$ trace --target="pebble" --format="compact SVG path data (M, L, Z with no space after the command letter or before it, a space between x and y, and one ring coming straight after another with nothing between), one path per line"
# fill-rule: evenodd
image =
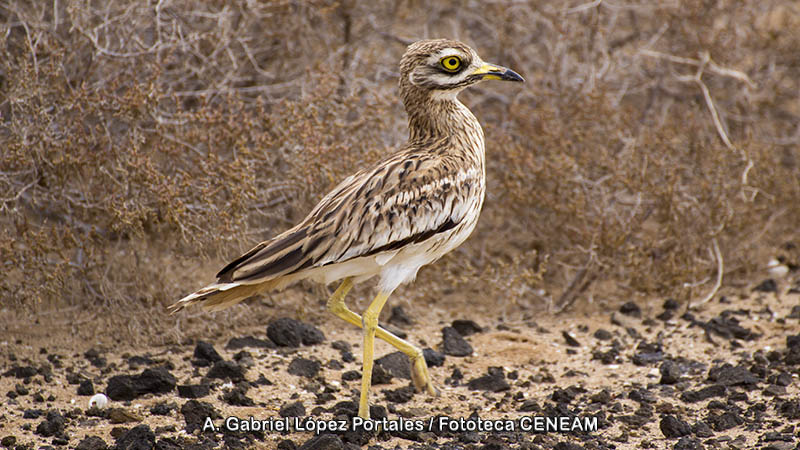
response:
M441 349L442 353L452 356L462 357L471 355L473 353L473 349L470 345L454 327L446 327L442 329L443 341Z
M121 449L150 449L155 447L155 435L147 424L143 424L135 427L122 434L116 441L116 448Z
M177 387L178 395L182 398L186 398L191 399L204 397L210 394L210 386L207 384L195 384L193 385L178 385Z
M206 375L206 378L213 379L226 379L235 382L239 382L245 380L245 370L238 364L232 361L222 360L215 363Z
M498 392L509 390L510 386L505 378L502 368L494 367L490 367L487 374L471 380L467 384L468 388L475 391L479 390L483 391Z
M195 367L207 367L219 361L223 360L222 356L215 349L212 344L204 341L198 341L194 349L192 363Z
M665 437L671 439L689 435L692 431L690 426L686 422L682 421L671 415L667 415L661 418L659 426L662 433Z
M132 400L138 397L149 393L160 394L171 392L176 387L176 380L165 367L145 369L140 375L118 375L109 379L105 392L108 397L113 400Z
M471 320L461 319L457 319L452 322L451 326L463 337L482 332L483 328L481 327L475 322Z
M306 410L302 402L297 401L290 403L285 403L280 409L278 414L282 417L302 417L306 415Z
M295 357L288 366L288 373L293 375L306 377L307 378L314 378L319 372L321 368L321 363L316 360L300 357Z
M239 350L243 348L265 348L269 349L276 348L276 345L270 340L259 339L253 336L247 336L243 337L234 337L229 340L225 348L229 350Z

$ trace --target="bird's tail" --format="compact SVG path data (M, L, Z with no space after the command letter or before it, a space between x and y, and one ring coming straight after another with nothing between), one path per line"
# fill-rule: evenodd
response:
M218 311L241 302L241 301L259 293L269 290L280 282L276 279L264 283L254 284L243 284L238 282L220 283L213 283L181 299L168 307L170 314L174 314L191 305L200 304L206 311Z

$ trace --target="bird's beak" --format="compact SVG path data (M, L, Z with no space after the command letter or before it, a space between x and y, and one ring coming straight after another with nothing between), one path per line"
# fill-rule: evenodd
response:
M478 76L482 79L499 80L522 82L525 82L522 76L510 69L501 66L485 63L471 74L474 76Z

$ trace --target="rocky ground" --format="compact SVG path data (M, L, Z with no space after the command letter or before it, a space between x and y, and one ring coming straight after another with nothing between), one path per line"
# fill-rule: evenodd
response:
M157 449L268 448L291 449L392 448L557 449L698 448L787 450L800 447L800 283L785 286L768 279L743 295L726 295L690 311L671 299L647 308L630 302L608 313L547 315L524 323L506 323L464 312L458 315L409 318L402 308L394 308L386 326L426 348L425 355L442 396L435 398L413 392L406 359L382 342L375 348L380 359L373 374L372 417L381 420L381 429L369 431L352 419L357 409L361 365L360 332L333 319L318 327L286 317L273 320L268 327L235 334L218 341L124 351L101 347L82 349L79 343L59 342L33 344L8 337L0 345L0 391L5 397L0 417L0 448ZM560 431L542 429L548 420L560 419ZM99 392L108 397L108 404L96 403ZM298 431L339 427L344 431Z

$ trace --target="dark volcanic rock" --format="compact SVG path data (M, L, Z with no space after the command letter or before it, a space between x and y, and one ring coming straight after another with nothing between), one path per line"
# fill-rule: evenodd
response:
M710 414L705 421L713 430L718 432L730 429L742 424L744 421L739 415L732 412L726 412L719 415Z
M354 370L343 372L341 378L344 381L352 381L359 380L361 379L361 375L358 371Z
M148 425L142 424L131 429L123 434L116 440L116 449L133 450L149 450L154 448L155 444L155 435Z
M682 421L671 415L667 415L661 418L660 427L663 434L666 438L677 438L691 434L691 428L686 422Z
M210 386L207 384L196 384L194 385L178 385L177 387L178 393L180 397L185 398L191 399L204 397L210 394Z
M300 446L298 450L344 450L345 446L340 437L336 435L328 433L324 433L322 434L317 434Z
M275 344L269 340L258 339L258 338L251 336L246 336L244 337L235 337L230 339L226 345L225 349L232 350L239 350L246 347L255 348L276 348Z
M31 366L16 366L16 365L10 369L3 374L5 376L12 376L18 378L28 378L33 376L37 374L37 370Z
M428 367L438 367L443 365L446 359L445 355L433 349L429 348L425 348L423 351L423 356L425 360Z
M171 375L167 369L162 367L158 367L152 369L148 368L138 375L120 375L112 377L109 381L106 390L106 395L113 400L132 400L138 397L149 393L160 394L170 392L176 387L176 381L175 377Z
M194 350L192 364L198 367L207 367L218 361L222 361L223 359L216 350L210 343L203 341L198 341Z
M325 337L321 330L314 326L310 324L302 323L303 327L301 336L301 340L302 344L307 346L316 345L321 343L325 341Z
M477 323L471 320L457 319L452 322L451 326L463 337L482 332L484 330Z
M306 410L302 402L298 401L288 404L284 404L280 409L278 414L282 417L302 417L306 415Z
M372 375L371 381L373 385L389 384L393 377L383 366L378 364L373 364Z
M375 359L375 364L380 366L392 376L405 379L411 379L410 364L408 357L403 353L398 351L386 355L376 360Z
M176 409L177 405L174 403L159 402L150 408L150 413L154 415L162 415L160 416L170 415L172 411Z
M610 332L604 329L597 329L593 335L596 339L603 341L612 340L613 336Z
M777 292L777 284L775 280L770 278L763 281L752 290L759 292Z
M468 388L475 390L479 390L495 392L505 391L511 388L505 378L502 368L496 367L490 367L488 370L488 374L469 381L467 384Z
M74 450L106 450L108 447L105 441L101 438L97 436L88 436L78 443Z
M581 346L580 342L571 335L565 330L563 330L562 333L562 337L564 338L567 345L573 347L579 347Z
M321 363L318 361L306 358L296 357L291 362L288 367L288 373L298 376L302 376L308 378L313 378L318 374L321 368Z
M391 307L391 314L387 322L393 325L400 327L410 326L413 325L413 321L401 305Z
M307 345L314 345L324 341L324 334L317 328L312 325L306 324L291 318L280 318L271 322L268 326L267 331L267 335L273 343L279 346L292 347L297 347L302 344Z
M249 385L246 383L239 383L233 388L224 393L222 398L227 404L235 406L254 406L255 402L251 398L246 395Z
M665 360L661 365L660 369L659 369L661 376L660 384L665 384L669 385L677 383L680 379L681 374L681 370L677 364L670 360Z
M91 380L82 380L77 390L77 394L81 396L89 396L94 395L95 392L93 384Z
M443 336L442 351L446 355L463 357L471 355L474 352L471 346L454 327L445 327L442 331Z
M267 335L277 346L292 347L296 347L300 346L302 342L303 324L295 319L289 318L280 318L271 322L267 328Z
M415 391L413 386L407 386L403 387L393 390L387 390L383 391L387 401L394 403L406 403L412 399Z
M232 361L221 360L215 363L211 369L207 373L206 378L213 379L227 379L235 383L238 382L243 381L245 378L244 374L245 372L244 368Z
M713 436L714 434L710 427L706 423L701 421L692 426L692 433L696 436L700 438L708 438Z
M277 450L297 450L297 445L292 441L288 439L286 439L279 442L278 442L277 446Z
M686 436L684 436L678 441L673 448L673 450L702 450L705 448L701 442L696 439Z
M709 370L708 379L724 386L747 385L754 385L761 381L761 380L752 373L745 367L741 365L735 367L728 363L713 368Z
M685 402L692 403L705 400L714 397L721 397L725 395L727 391L726 387L722 385L712 385L696 391L686 391L681 394L680 399Z
M753 340L759 337L759 335L741 326L737 318L732 316L730 311L724 311L717 317L713 318L706 323L701 325L708 331L712 332L726 339L731 339L733 338L745 340Z
M196 400L193 399L186 402L181 408L181 413L184 417L186 424L185 428L188 433L192 433L195 429L202 429L204 422L207 417L214 419L220 418L221 416L215 408L209 403Z
M660 362L664 357L662 346L659 344L648 343L642 340L637 346L636 351L632 359L633 363L638 366L644 366Z
M637 317L641 317L641 310L639 306L635 303L631 301L629 301L620 306L619 311L620 313L628 316Z
M55 410L52 410L47 413L46 419L37 426L36 430L36 434L45 437L55 436L63 433L65 424L65 417Z

